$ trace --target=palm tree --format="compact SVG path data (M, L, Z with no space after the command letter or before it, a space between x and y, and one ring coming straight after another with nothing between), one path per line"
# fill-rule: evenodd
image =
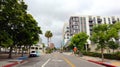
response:
M46 31L45 36L47 38L48 42L48 47L49 45L49 40L53 35L51 31Z

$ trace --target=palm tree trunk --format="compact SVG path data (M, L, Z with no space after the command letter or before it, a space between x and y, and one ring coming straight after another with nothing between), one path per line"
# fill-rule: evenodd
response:
M48 48L49 46L49 37L48 39Z

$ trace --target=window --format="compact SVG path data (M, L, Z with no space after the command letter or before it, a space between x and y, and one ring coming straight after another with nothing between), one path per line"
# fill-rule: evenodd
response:
M69 29L69 27L66 28Z
M120 21L118 17L117 20L118 21Z
M69 37L66 38L69 39Z
M74 29L78 29L78 26L74 26Z
M104 18L104 22L106 25L106 18Z
M79 17L76 17L75 20L77 23L79 21Z
M77 30L73 30L75 34L76 31Z
M78 25L78 23L77 22L73 22L73 25Z
M110 25L110 18L108 18L108 21Z
M93 20L96 25L96 18L94 16Z
M66 35L69 36L69 34Z
M90 15L89 20L89 22L92 22L92 17Z
M114 24L116 22L115 17L112 17L112 23Z

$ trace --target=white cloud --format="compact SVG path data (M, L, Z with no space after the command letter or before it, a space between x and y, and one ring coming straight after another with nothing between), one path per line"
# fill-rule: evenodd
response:
M47 42L45 37L44 36L45 31L47 30L51 30L53 33L53 37L52 41L58 46L60 46L61 42L60 42L62 39L62 31L63 25L65 22L69 22L69 19L71 15L118 15L119 17L120 13L120 0L25 0L25 1L28 5L28 12L32 14L37 21L43 32L43 35L41 36L43 40L43 42Z

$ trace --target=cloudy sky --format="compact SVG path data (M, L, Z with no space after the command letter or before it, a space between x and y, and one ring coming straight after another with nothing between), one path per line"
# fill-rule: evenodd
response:
M41 36L43 43L47 43L47 40L44 36L44 35L47 30L51 30L53 34L52 41L54 44L55 42L55 46L58 47L60 46L62 39L62 29L65 22L69 22L69 19L71 15L98 15L103 16L101 15L108 16L120 16L120 0L25 0L25 1L28 6L28 12L33 15L33 16L36 20L41 28L42 32L43 30L43 35L41 35Z

